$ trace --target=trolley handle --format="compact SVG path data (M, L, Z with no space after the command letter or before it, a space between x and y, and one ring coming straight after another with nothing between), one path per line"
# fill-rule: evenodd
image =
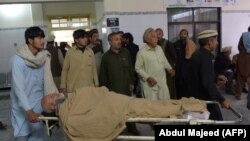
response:
M243 118L242 114L231 105L229 109L238 119L234 120L222 121L216 121L214 122L220 124L224 124L237 123L242 122ZM220 104L218 102L214 101L206 101L206 104Z

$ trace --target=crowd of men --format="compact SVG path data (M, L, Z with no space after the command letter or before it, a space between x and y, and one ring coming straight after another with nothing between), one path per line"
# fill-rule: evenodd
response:
M216 48L218 44L217 38L218 34L216 30L205 30L199 33L197 37L200 47L199 49L189 36L188 30L182 29L179 34L180 39L173 43L163 37L163 30L160 28L155 29L151 28L146 29L142 37L145 46L140 48L134 42L132 33L115 32L108 34L108 40L110 47L108 51L104 53L102 41L99 38L99 34L97 29L93 29L88 32L81 29L75 30L73 34L74 44L65 54L55 45L55 37L53 36L47 39L47 46L45 51L44 46L46 41L44 31L38 27L30 27L25 32L25 37L26 45L18 50L16 55L12 58L11 65L12 80L11 97L11 121L14 128L14 132L15 140L19 141L33 139L37 141L43 140L43 136L42 123L38 119L42 111L40 103L42 97L48 94L61 92L62 93L70 93L82 87L90 86L94 87L105 86L111 91L129 96L135 96L152 100L175 99L179 99L183 97L193 97L204 100L216 100L225 108L230 108L230 102L223 97L218 90L218 85L226 85L226 92L230 94L234 94L232 78L229 68L218 69L220 62L225 63L223 59L228 61L228 55L216 58L215 71L213 62L214 58L213 52ZM236 71L236 98L239 99L243 86L247 81L250 85L250 68L242 69L242 66L250 66L244 63L250 62L249 46L250 32L245 32L241 38L239 44L239 53L236 65L231 71ZM219 120L223 120L220 110L219 105L207 106L211 114L209 119ZM136 135L140 134L136 128L135 124L127 124L128 131ZM227 62L226 67L231 66L231 62ZM228 52L223 49L222 53ZM1 127L6 127L1 123Z

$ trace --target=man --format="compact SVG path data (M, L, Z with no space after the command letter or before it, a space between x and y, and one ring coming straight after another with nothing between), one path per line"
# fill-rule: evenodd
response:
M236 99L239 100L241 99L241 96L242 90L246 82L248 83L248 87L250 87L250 38L250 27L249 25L248 32L244 32L240 38L238 46L239 54L237 55L236 72ZM249 110L250 108L250 89L248 89L248 102L247 106Z
M113 140L123 131L125 127L125 123L128 118L138 117L165 118L172 116L176 117L182 115L182 113L191 111L203 113L202 112L206 111L206 104L202 101L192 98L188 99L176 100L150 101L145 99L130 97L126 96L122 94L118 94L111 91L104 87L83 87L68 95L64 102L58 105L56 101L63 101L63 96L55 93L44 97L42 101L42 105L45 111L54 111L59 106L59 115L65 135L71 140L76 141L109 141Z
M142 88L142 92L144 96L146 99L157 100L170 99L169 90L167 85L166 74L166 70L172 76L174 76L175 72L170 65L165 56L160 46L157 45L157 35L154 29L153 28L150 28L146 29L143 35L143 40L145 44L146 42L145 46L140 49L137 55L136 63L135 67L136 71L140 77L140 80Z
M28 28L25 32L25 37L26 45L18 49L16 55L14 55L11 61L11 65L12 85L10 94L11 100L11 107L10 111L11 115L11 121L14 131L15 141L44 141L44 131L42 122L39 122L38 118L42 112L41 101L43 96L48 94L58 92L58 91L53 81L50 65L50 55L48 51L44 50L44 32L40 27L35 26Z
M97 29L93 29L89 31L88 34L89 45L87 47L91 48L93 51L95 55L95 58L97 70L97 74L99 74L100 70L100 65L103 53L104 53L103 50L103 48L101 40L99 38L99 34Z
M212 53L212 51L214 51L218 44L217 37L218 33L216 31L212 30L206 30L200 33L199 33L197 37L199 41L200 47L200 49L196 52L195 52L191 58L187 73L187 86L188 90L187 92L188 96L193 97L204 100L208 100L210 101L215 100L219 102L224 108L229 108L230 106L230 102L223 97L219 92L215 84L214 79L215 81L213 62L214 57ZM223 120L221 113L221 112L218 105L208 105L208 110L210 111L211 115L210 114L210 119L219 120Z
M85 30L80 29L74 31L73 36L75 44L75 46L68 50L66 54L63 66L60 89L61 92L72 92L78 88L80 88L86 86L97 86L99 85L96 67L95 61L95 57L93 52L92 49L86 47L88 41L87 34Z
M227 79L227 81L225 85L225 90L227 94L235 95L234 89L233 86L233 66L230 57L232 47L225 47L220 51L222 52L218 53L215 59L214 66L215 78L216 78L220 75L224 75Z
M190 58L196 49L196 46L190 38L189 39L188 30L186 29L181 29L179 35L180 39L174 43L174 46L176 51L177 57L175 70L176 70L176 91L176 95L177 99L181 98L182 97L186 97L187 86L186 77L186 73Z
M131 59L133 67L134 70L135 68L135 63L138 50L139 52L139 47L138 45L134 43L134 39L132 34L128 32L126 34L125 32L122 36L122 47L126 48L129 52ZM138 96L141 95L137 92L139 92L138 83L138 76L136 72L134 74L136 75L134 75L135 77L134 88L133 92Z
M60 49L58 49L55 45L55 37L54 35L50 35L47 39L46 51L47 49L51 55L51 70L54 81L58 89L59 89L60 85L61 74L63 63L64 58L62 53Z
M157 28L156 31L158 40L157 44L162 47L164 53L169 63L173 69L175 69L176 61L177 58L174 46L173 45L170 41L162 37L164 36L163 31L161 28ZM176 99L176 94L175 81L175 77L171 77L168 72L167 75L167 86L168 84L171 99Z
M100 81L100 86L105 86L111 91L129 96L131 96L134 86L134 71L130 56L128 50L124 48L121 48L121 42L119 33L115 32L109 34L108 39L110 45L110 49L103 55L101 63L100 76L99 75ZM136 129L135 125L128 124L128 131L134 134L139 134L137 130Z

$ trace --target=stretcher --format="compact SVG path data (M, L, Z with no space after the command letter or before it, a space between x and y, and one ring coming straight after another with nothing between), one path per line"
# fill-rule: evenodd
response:
M243 118L241 113L233 107L230 107L229 110L238 118L234 120L226 120L222 121L212 120L192 119L188 119L170 118L130 118L126 121L128 122L145 123L168 123L175 124L175 123L179 124L198 125L220 124L224 124L222 125L229 124L234 124L242 122L242 120ZM45 121L45 123L48 137L49 136L51 136L51 131L58 123L51 125L49 125L49 121L54 120L54 121L58 121L60 119L57 117L39 117L40 120ZM129 136L121 135L117 137L117 139L122 140L154 140L156 139L152 136ZM219 104L218 102L210 101L206 101L206 104Z

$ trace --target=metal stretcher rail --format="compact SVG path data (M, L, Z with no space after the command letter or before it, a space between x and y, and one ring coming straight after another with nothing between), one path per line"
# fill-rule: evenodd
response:
M192 119L188 119L162 118L130 118L126 121L129 122L148 123L185 123L190 125L213 124L233 124L241 122L243 118L241 113L238 112L234 107L230 107L229 110L238 118L235 120L228 120L224 121L210 120ZM125 136L121 135L123 136L118 136L117 139L132 140L154 140L154 137L148 136ZM58 120L58 117L39 117L40 120L44 120L45 122L48 136L50 136L50 130L56 125L49 126L48 121L51 120ZM210 101L206 101L206 104L219 104L218 102Z

